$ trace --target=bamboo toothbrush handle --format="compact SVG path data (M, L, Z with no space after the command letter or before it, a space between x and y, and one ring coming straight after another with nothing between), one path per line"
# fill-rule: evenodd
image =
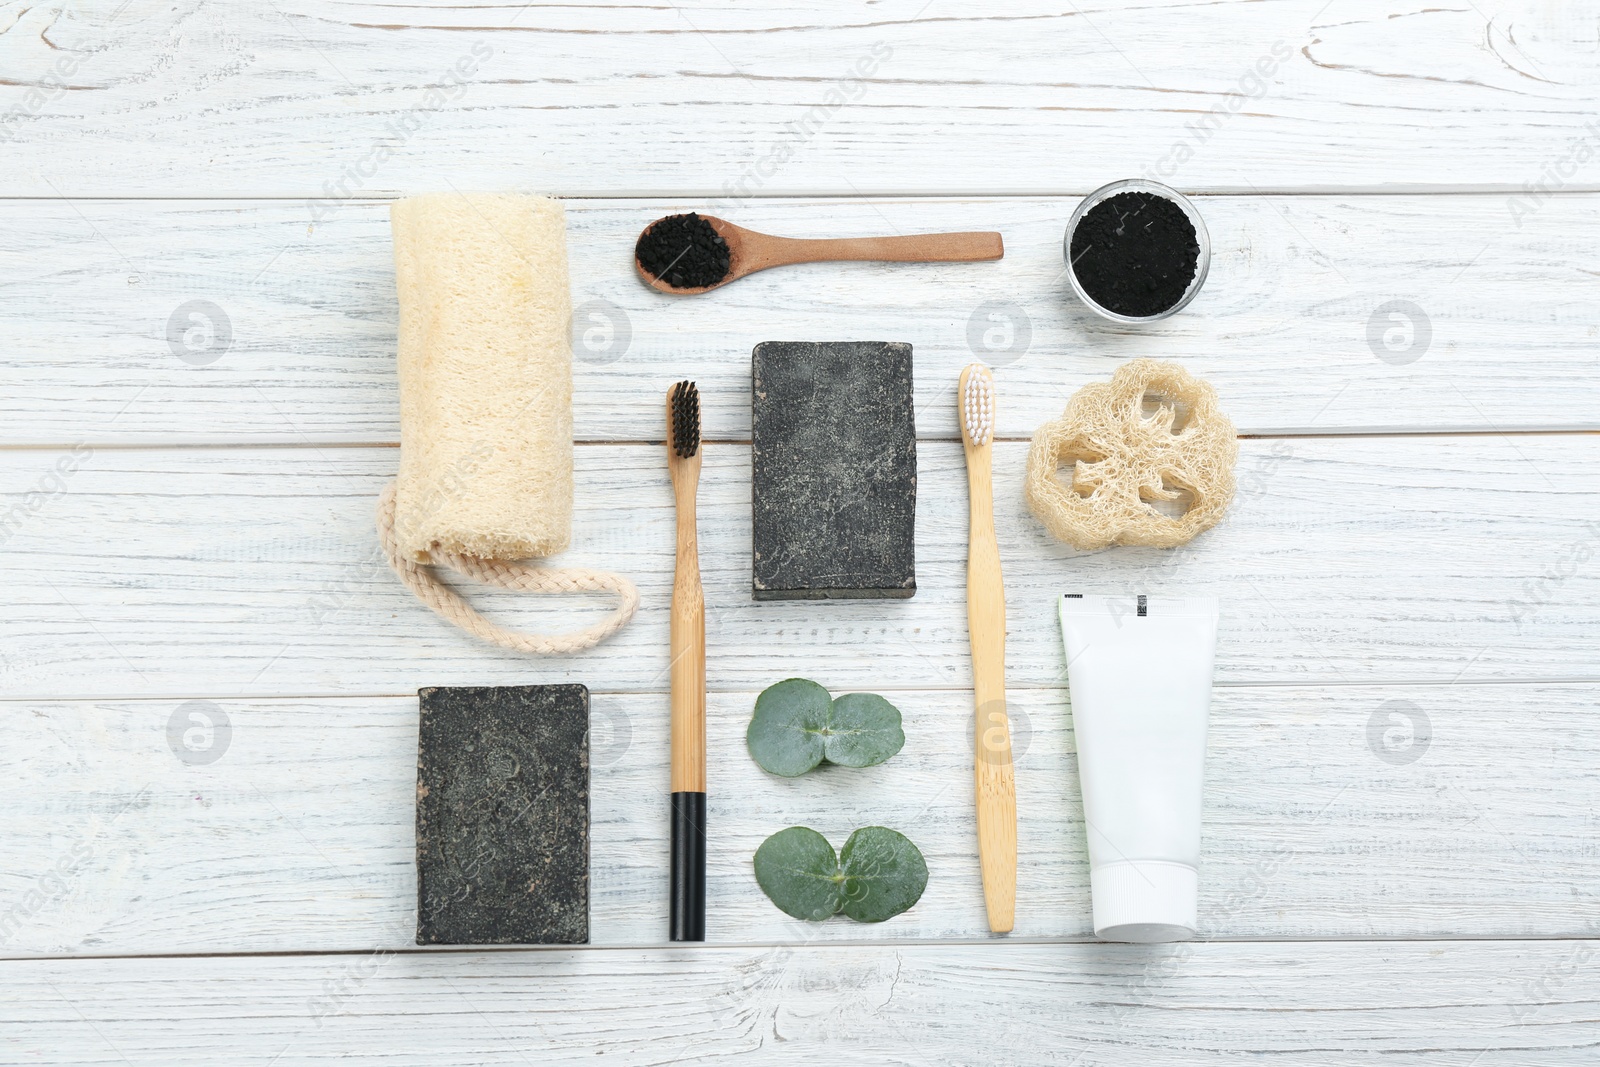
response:
M699 456L687 462L675 483L677 498L677 549L673 597L670 618L671 847L669 939L676 942L696 942L705 940L706 884L706 836L705 651L704 598L699 571L695 510Z
M693 489L679 492L675 577L670 619L671 791L706 791L705 723L705 687L706 665L704 599L699 570Z
M970 520L967 597L974 684L975 720L975 785L980 862L990 931L1009 932L1014 924L1017 855L1015 787L1004 681L1006 621L1003 578L994 528L990 446L966 447L970 490Z

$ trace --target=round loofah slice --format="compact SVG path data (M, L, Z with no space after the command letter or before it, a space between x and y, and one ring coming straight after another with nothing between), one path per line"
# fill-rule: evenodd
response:
M1061 417L1041 426L1032 439L1024 490L1030 508L1056 538L1082 551L1117 545L1176 547L1219 522L1232 498L1238 447L1233 423L1220 411L1213 386L1171 363L1139 358L1120 367L1109 382L1089 383L1071 397Z

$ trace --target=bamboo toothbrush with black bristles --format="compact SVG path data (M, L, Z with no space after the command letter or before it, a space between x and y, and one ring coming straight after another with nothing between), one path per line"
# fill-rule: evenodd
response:
M975 785L980 865L988 920L992 933L1010 932L1014 923L1017 853L1015 790L1004 678L1006 623L1004 589L993 515L992 459L995 419L995 386L990 368L975 362L964 369L960 377L959 396L963 442L969 481L969 548L967 578L968 621L974 682L975 726Z
M705 712L706 674L704 600L698 561L696 497L701 466L699 396L695 383L683 380L667 392L668 466L676 503L676 563L670 618L670 776L671 800L670 941L704 941L706 885L706 741Z

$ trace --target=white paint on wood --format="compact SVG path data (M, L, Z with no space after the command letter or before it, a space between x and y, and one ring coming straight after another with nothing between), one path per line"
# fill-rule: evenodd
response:
M401 585L378 554L372 520L375 498L397 462L395 449L97 450L65 476L52 473L71 453L0 452L0 499L17 519L0 561L9 608L0 622L7 692L11 697L248 696L408 693L423 685L575 680L600 691L659 691L665 686L673 531L662 447L598 444L578 449L574 548L560 559L623 573L639 583L643 606L624 632L587 654L536 660L481 644L432 614ZM1600 623L1600 505L1593 438L1565 436L1243 441L1239 496L1223 524L1179 550L1119 549L1080 555L1051 540L1026 510L1019 493L1027 446L1001 442L995 453L997 529L1008 591L1008 684L1061 685L1064 667L1053 600L1063 592L1217 594L1224 604L1216 673L1221 684L1595 679L1594 635ZM701 494L701 552L708 607L709 684L714 691L757 689L786 674L825 670L833 686L889 689L970 686L964 591L966 504L959 444L921 443L917 544L918 595L906 601L753 602L750 597L749 447L708 445ZM607 601L497 594L477 597L490 614L556 633L610 609Z
M81 1066L346 1063L417 1067L441 1064L675 1064L724 1062L739 1054L781 1064L1102 1064L1207 1065L1258 1059L1299 1067L1376 1061L1404 1067L1572 1067L1594 1063L1600 994L1595 941L1463 941L1371 945L1339 943L1200 943L1178 946L1027 944L707 948L174 959L12 962L0 966L0 1041L13 1061Z
M1598 427L1592 257L1598 159L1594 20L1582 5L1523 0L1426 7L1378 0L1150 1L1137 7L897 1L833 13L767 0L737 6L116 2L0 9L0 389L0 444L0 484L0 714L0 933L6 954L352 950L332 956L20 960L0 965L0 1060L37 1063L566 1062L692 1063L748 1051L782 1062L1344 1063L1480 1067L1591 1063L1596 1056L1594 941L1595 859L1596 470L1592 438L1500 434ZM742 445L707 449L714 746L714 933L722 948L390 954L409 934L415 686L580 679L596 687L595 939L613 946L659 939L668 512L653 399L675 377L700 379L711 437L738 443L748 434L748 350L762 339L887 337L916 344L922 460L918 598L904 603L753 605L748 600L748 460ZM1017 440L1126 355L1174 357L1213 381L1246 434L1476 431L1481 437L1245 441L1241 497L1227 523L1184 551L1071 554L1043 538L1016 500L1023 445L1001 444L997 501L1010 590L1013 707L1030 715L1030 748L1018 757L1025 930L1034 938L1082 938L1089 906L1051 597L1063 588L1217 593L1227 604L1211 752L1204 921L1217 937L1554 939L1219 943L1162 949L1028 942L925 944L982 933L965 767L964 505L949 393L974 333L1016 337L1025 315L1031 343L1016 359L997 352L1003 435ZM576 561L611 565L640 579L646 609L621 639L585 658L536 663L476 646L414 602L377 560L370 506L394 461L395 438L387 197L453 186L616 198L570 204L581 344L576 415L580 449ZM1111 331L1072 306L1058 276L1060 230L1078 194L1141 172L1191 191L1246 193L1201 201L1217 251L1210 284L1191 310L1147 332ZM676 302L646 292L625 267L632 238L650 217L692 207L795 236L1000 228L1008 258L972 268L816 266L749 278L713 298ZM747 853L776 826L805 820L840 838L866 817L911 828L936 875L924 902L884 927L800 929L767 906L748 879ZM754 689L788 673L892 692L913 725L906 752L882 767L777 783L750 766L738 738ZM180 762L166 731L184 699L213 700L233 717L230 749L213 764ZM207 299L229 316L232 347L208 366L185 364L167 340L174 310ZM1373 351L1368 330L1404 341L1417 324L1375 313L1392 300L1421 308L1431 340L1418 360ZM583 611L496 597L492 609L556 629ZM1428 748L1412 763L1379 752L1417 714L1429 717ZM175 444L306 445L274 449L113 449ZM629 348L606 348L606 328L626 322Z
M569 204L578 438L597 441L660 439L659 395L667 382L691 375L701 385L708 438L748 440L751 348L768 339L880 338L914 344L918 429L923 438L956 438L952 396L960 368L977 357L996 365L1001 437L1026 438L1078 389L1134 355L1174 359L1213 382L1241 433L1282 433L1600 428L1600 320L1593 272L1584 268L1600 195L1554 199L1518 224L1499 197L1203 197L1215 252L1202 296L1178 317L1130 331L1098 321L1075 301L1062 274L1061 236L1076 199L759 203L729 214L737 221L773 233L810 236L997 228L1008 255L996 263L937 265L813 264L765 272L703 297L666 297L641 284L631 266L631 245L648 220L705 204L687 201L577 201ZM8 286L0 326L9 341L0 359L0 443L390 443L399 439L394 357L396 309L387 204L362 200L318 226L297 202L0 202L0 263Z
M416 698L404 698L9 703L0 766L0 806L9 814L0 845L0 955L401 950L413 944ZM1209 734L1200 919L1203 938L1341 938L1568 937L1600 934L1600 885L1594 843L1600 796L1600 688L1593 685L1250 687L1217 689ZM906 748L882 766L859 770L827 767L795 780L766 775L749 758L743 741L756 693L718 693L709 700L709 939L718 944L985 939L988 935L977 865L968 694L947 690L889 693L905 717ZM666 696L595 693L591 715L591 943L604 947L666 941L668 745ZM1052 689L1011 693L1019 822L1017 938L1091 938L1085 835L1066 692ZM774 909L755 884L750 857L766 836L797 823L819 829L837 846L862 825L886 825L908 834L929 860L930 886L916 907L884 924L802 923ZM825 661L804 672L828 682Z
M901 0L833 12L781 0L729 7L713 4L320 3L302 0L256 6L132 2L16 7L0 23L0 137L7 141L1 195L287 196L325 199L427 188L532 188L563 195L1081 194L1110 179L1149 173L1192 190L1494 188L1514 192L1555 172L1563 185L1595 189L1600 177L1577 147L1596 144L1594 26L1585 5L1526 0L1421 7L1380 0L1064 5L1028 0L998 10L980 0Z

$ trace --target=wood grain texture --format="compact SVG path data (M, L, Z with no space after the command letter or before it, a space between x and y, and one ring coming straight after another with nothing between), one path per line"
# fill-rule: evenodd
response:
M1101 321L1076 303L1062 274L1061 237L1076 198L955 201L759 201L738 212L736 221L791 235L994 227L1006 235L1006 259L967 265L811 264L757 275L697 301L668 297L641 285L630 264L634 239L650 219L704 205L674 200L568 203L575 328L575 429L580 440L659 440L659 391L691 371L701 387L708 440L749 439L751 349L764 340L881 339L914 343L919 433L954 440L951 397L958 371L976 356L997 367L1002 437L1026 438L1087 381L1106 379L1124 357L1172 358L1211 382L1243 434L1600 428L1600 306L1594 298L1600 195L1551 198L1522 220L1509 216L1503 196L1202 197L1215 252L1208 284L1191 307L1158 325L1129 331ZM391 443L399 436L394 360L396 308L387 203L360 201L318 224L295 202L0 202L0 332L0 443ZM1391 301L1409 301L1422 315L1395 319Z
M639 583L640 613L620 634L588 653L535 661L479 643L420 606L380 557L373 528L374 501L397 461L393 448L0 451L0 518L8 524L0 574L9 602L0 624L7 696L107 698L405 694L425 685L581 681L597 691L663 691L667 685L674 515L661 445L596 445L578 449L573 547L560 561L618 572ZM1595 439L1554 436L1243 441L1239 495L1226 521L1181 550L1121 549L1077 554L1047 537L1020 499L1026 446L1002 442L995 449L997 527L1008 584L1008 675L1012 687L1061 685L1065 676L1054 599L1063 592L1219 595L1224 605L1216 667L1219 684L1595 680L1594 635L1600 620ZM700 494L700 558L707 605L709 684L713 690L759 689L782 677L823 671L829 689L965 688L971 684L965 608L966 478L959 444L926 441L920 449L916 553L923 588L908 601L752 602L748 447L708 445ZM534 597L472 590L486 614L541 631L572 629L611 607L608 598Z
M850 6L458 2L86 3L0 5L0 415L0 958L0 1062L90 1064L703 1062L741 1053L786 1063L1349 1063L1516 1067L1594 1062L1600 940L1599 491L1595 436L1509 433L1599 430L1600 49L1587 5L1501 0L1437 7L1386 0L1150 0L1138 6L905 0ZM388 200L425 190L533 189L569 198L579 450L575 562L632 574L646 598L637 622L593 654L536 662L476 644L418 606L381 561L372 508L395 457L395 309ZM1088 944L1087 859L1053 600L1068 590L1216 594L1225 605L1208 755L1201 921L1208 943L1160 948ZM582 681L594 686L593 951L455 953L412 951L417 686ZM750 351L762 340L903 340L917 346L919 595L901 602L750 603ZM1019 501L1024 439L1080 386L1135 355L1174 359L1213 382L1242 433L1288 438L1243 441L1239 500L1223 525L1182 550L1072 553L1044 537ZM665 949L672 504L660 449L660 389L693 368L705 398L704 559L709 628L712 948ZM998 368L996 506L1007 579L1014 767L1021 811L1017 934L989 942L973 824L971 666L963 608L966 483L951 407L957 370L976 357ZM1215 252L1208 286L1186 312L1151 329L1121 330L1077 307L1061 278L1061 229L1082 193L1129 175L1159 179L1200 197ZM688 302L640 286L628 259L645 222L688 209L793 238L997 229L1008 255L984 265L797 265ZM802 820L838 840L868 820L904 829L925 851L932 879L918 907L881 926L790 921L759 894L748 858L772 830ZM905 712L907 748L881 767L777 781L744 757L743 730L759 688L790 674L888 694ZM545 630L595 619L606 603L487 595L486 610Z
M6 702L0 780L7 831L0 839L0 954L8 956L400 950L413 942L416 697L300 700ZM1208 742L1199 917L1203 938L1600 937L1600 876L1596 870L1596 821L1600 802L1600 685L1220 687L1216 690ZM972 711L964 691L891 692L905 719L906 748L873 769L828 768L793 780L765 775L746 754L744 739L756 691L713 694L709 706L709 940L724 944L986 939L988 929L973 820ZM666 696L594 693L591 706L591 941L600 946L662 944L667 932L668 713ZM1010 692L1020 824L1016 939L1092 937L1085 834L1067 692L1054 689ZM884 924L794 921L773 907L756 884L750 858L770 833L799 823L840 841L860 825L885 825L907 834L927 857L930 883L917 906ZM186 736L196 711L228 731Z
M98 962L36 961L0 965L0 1045L14 1062L113 1065L344 1063L426 1067L442 1062L483 1064L720 1063L742 1054L781 1064L901 1064L911 1067L981 1063L1092 1064L1222 1064L1253 1058L1305 1067L1376 1061L1412 1067L1552 1067L1593 1063L1600 996L1593 941L1401 943L1386 947L1379 970L1368 946L1345 944L1199 944L1183 946L1020 945L821 948L801 944L735 949L425 953L247 959L153 959Z
M865 237L800 239L774 236L743 230L744 241L735 254L749 258L749 266L742 271L738 265L732 269L741 276L755 270L802 263L868 261L911 263L988 261L1003 258L1002 236L994 232L931 233Z
M1085 192L1110 179L1149 173L1190 190L1468 188L1522 189L1567 162L1561 183L1595 189L1594 161L1573 162L1574 144L1593 134L1597 85L1593 22L1583 5L1515 0L1430 8L1379 0L1063 5L1027 0L998 11L978 0L926 5L920 0L820 10L781 0L744 5L420 3L325 4L296 0L259 7L132 0L128 3L10 6L0 24L6 67L0 115L8 162L0 193L11 196L178 195L315 197L328 212L349 195L460 188L537 189L565 195L683 195Z

